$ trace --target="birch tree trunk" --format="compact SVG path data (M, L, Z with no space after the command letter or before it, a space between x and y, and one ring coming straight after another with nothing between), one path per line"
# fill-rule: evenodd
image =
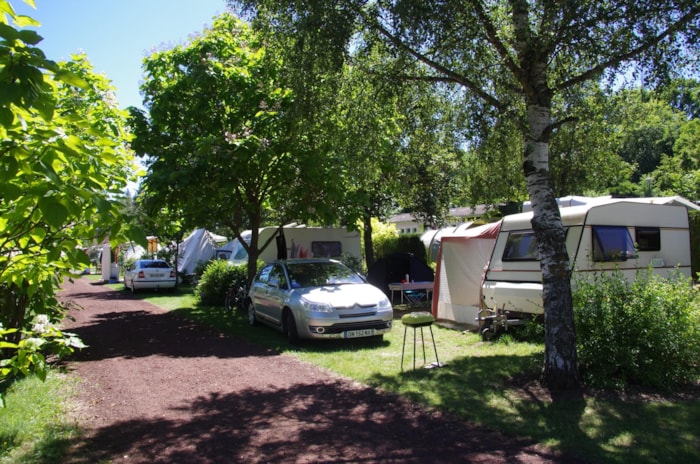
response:
M526 140L525 157L523 166L533 210L532 226L537 239L542 275L545 328L545 357L542 375L544 384L552 390L560 390L576 388L580 385L580 379L576 349L576 341L570 278L571 274L570 264L565 243L565 231L556 199L551 184L549 166L549 133L551 126L551 107L530 103L527 112L530 133Z

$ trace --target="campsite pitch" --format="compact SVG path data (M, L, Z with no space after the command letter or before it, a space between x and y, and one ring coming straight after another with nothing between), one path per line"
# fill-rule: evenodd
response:
M81 379L75 415L86 433L75 442L64 462L163 463L277 462L286 463L338 462L388 463L461 462L494 463L576 462L569 456L563 457L530 441L517 439L411 403L395 395L378 391L278 353L211 330L119 291L83 278L65 285L60 298L81 306L83 310L70 310L74 320L66 325L89 345L68 366Z

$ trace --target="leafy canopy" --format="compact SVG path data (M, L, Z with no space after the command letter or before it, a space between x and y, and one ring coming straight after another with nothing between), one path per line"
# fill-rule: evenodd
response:
M0 323L3 337L1 378L10 373L27 373L32 365L41 368L43 359L39 353L41 343L25 343L31 338L33 322L40 316L49 324L60 319L63 313L54 295L65 277L90 264L84 246L109 238L114 244L129 238L146 242L143 233L122 218L119 201L134 170L133 161L127 144L129 136L125 128L125 113L118 109L109 83L105 77L95 74L85 56L75 56L68 63L56 63L47 59L37 45L42 39L35 31L20 28L39 24L29 17L16 15L9 2L0 0L0 171ZM58 339L60 331L44 331L45 338Z

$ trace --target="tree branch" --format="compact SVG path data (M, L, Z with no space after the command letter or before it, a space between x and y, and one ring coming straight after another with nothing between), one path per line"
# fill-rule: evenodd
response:
M394 47L407 53L444 76L446 76L440 79L444 82L452 82L460 84L466 87L477 95L488 104L499 110L503 110L503 105L497 98L483 90L480 85L464 76L457 73L451 70L414 49L410 47L384 27L377 21L372 21L361 11L357 11L364 22L370 27L374 28L381 34L389 40Z
M600 63L587 71L579 75L556 86L555 90L562 90L582 83L599 75L607 69L614 67L650 49L674 33L682 29L700 14L700 5L693 8L684 16L665 30L650 40L644 42L637 47L632 49L626 53L618 55L604 62Z

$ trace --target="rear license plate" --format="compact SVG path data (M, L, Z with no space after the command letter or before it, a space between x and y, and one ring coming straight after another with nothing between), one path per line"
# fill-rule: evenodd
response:
M151 277L164 277L164 274L160 273L155 273L151 274Z
M346 331L345 334L345 338L354 338L371 336L375 335L375 330L373 329L364 329L360 330L356 330Z

